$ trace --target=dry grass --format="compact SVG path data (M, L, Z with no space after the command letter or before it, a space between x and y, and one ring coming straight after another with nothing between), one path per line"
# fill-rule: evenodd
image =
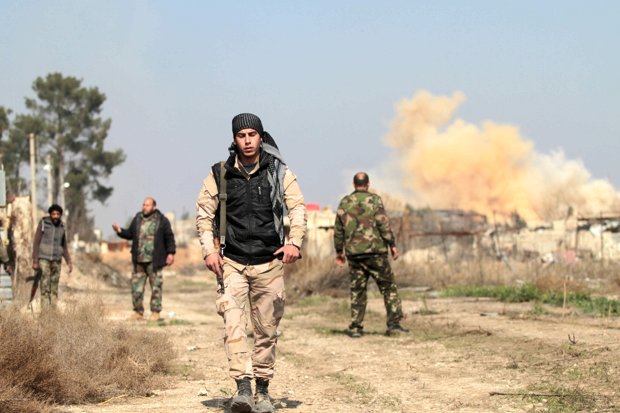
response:
M98 278L110 285L118 287L126 287L130 285L130 281L123 274L120 270L108 264L103 262L99 256L95 254L78 253L73 256L74 265L85 275L92 278Z
M482 286L491 286L532 284L542 291L590 292L601 295L620 295L620 263L609 261L582 260L571 264L561 263L545 264L536 260L521 262L514 260L497 260L491 257L446 261L435 261L411 263L403 260L391 261L397 284L401 288L407 287L426 286L436 290L440 290L453 286L473 285ZM334 257L318 258L306 256L301 260L290 266L286 266L287 276L287 290L291 292L293 300L318 293L333 296L347 296L349 287L348 267L340 268L336 266Z
M171 361L174 357L171 343L165 335L149 330L140 330L104 321L103 304L94 302L89 305L82 304L66 311L53 313L36 318L15 310L0 310L0 411L5 412L46 412L52 404L96 402L121 394L144 395L155 386L163 385L163 374L169 370Z
M334 296L342 296L348 294L349 282L348 267L340 268L335 263L335 257L319 258L305 256L294 264L285 266L287 291L287 297L294 301L300 298L312 295L317 293L326 294Z
M480 260L467 260L456 262L432 262L411 264L403 261L397 261L392 265L399 286L427 286L437 289L458 285L476 285L480 286L499 285L511 285L527 283L532 283L542 291L563 291L565 284L567 291L575 292L588 291L600 294L618 294L620 290L620 263L600 261L585 260L570 264L556 263L547 265L535 260L526 262L510 261L499 261L489 258Z

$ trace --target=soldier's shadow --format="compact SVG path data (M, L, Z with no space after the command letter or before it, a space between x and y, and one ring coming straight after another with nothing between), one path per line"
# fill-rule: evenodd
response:
M230 404L231 398L224 398L223 397L206 400L200 403L206 407L223 409L221 410L225 413L230 413L231 409ZM303 402L296 400L292 400L288 398L273 398L272 401L276 410L294 409L301 405Z
M215 398L207 400L201 402L201 404L207 407L214 408L220 408L225 412L230 412L230 398Z
M347 329L328 329L324 332L329 335L339 335L350 336L351 332ZM386 335L384 331L368 331L364 330L363 336L384 336Z

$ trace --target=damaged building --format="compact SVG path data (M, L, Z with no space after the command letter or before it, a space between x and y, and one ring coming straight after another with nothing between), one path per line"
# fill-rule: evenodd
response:
M457 209L437 209L427 208L417 209L406 206L398 209L388 209L391 225L404 261L421 262L485 258L508 259L520 261L539 260L546 263L557 262L569 263L579 259L620 260L620 213L609 213L593 217L573 215L564 220L529 225L515 213L506 223L476 212ZM333 254L333 230L336 214L329 208L320 208L315 204L308 204L308 231L305 244L306 254L317 257L326 257Z

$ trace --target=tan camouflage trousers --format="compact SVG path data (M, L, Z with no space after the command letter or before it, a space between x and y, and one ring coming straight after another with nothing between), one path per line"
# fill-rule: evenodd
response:
M47 308L55 308L58 300L58 293L61 268L61 261L52 261L44 259L39 259L38 263L41 270L41 278L39 286L40 290L41 308L43 310Z
M397 325L403 317L402 307L395 282L387 254L377 254L357 258L353 257L347 257L351 278L350 284L351 294L351 322L350 329L362 329L367 303L367 288L369 277L374 279L383 297L387 315L387 328Z
M276 259L268 263L252 266L246 266L225 258L224 271L224 294L220 294L216 301L217 312L223 317L225 328L224 345L229 364L229 373L232 378L236 379L253 377L271 379L274 374L277 338L277 328L284 312L285 294L282 262ZM253 348L248 344L246 332L246 306L249 302L249 312L252 323L254 339Z

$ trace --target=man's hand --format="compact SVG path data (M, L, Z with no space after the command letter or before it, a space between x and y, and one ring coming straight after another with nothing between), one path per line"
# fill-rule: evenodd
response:
M399 256L399 254L398 250L396 246L392 246L391 248L391 252L393 260L397 260Z
M68 272L70 275L73 270L73 266L72 263L68 263Z
M284 264L291 264L295 262L299 259L300 255L299 249L295 246L291 244L287 244L282 247L273 253L274 257L280 254L284 254L282 260Z
M116 234L119 234L121 231L121 229L119 225L115 223L111 225L113 226L112 227Z
M168 254L166 258L166 264L167 266L171 266L174 262L174 254Z
M206 257L204 261L207 268L219 276L222 276L222 269L224 262L222 258L218 252L213 252Z
M344 253L337 253L336 258L336 263L339 267L343 267L346 261L346 259Z
M39 269L39 263L35 261L34 261L32 265L33 270L35 270L35 271Z

